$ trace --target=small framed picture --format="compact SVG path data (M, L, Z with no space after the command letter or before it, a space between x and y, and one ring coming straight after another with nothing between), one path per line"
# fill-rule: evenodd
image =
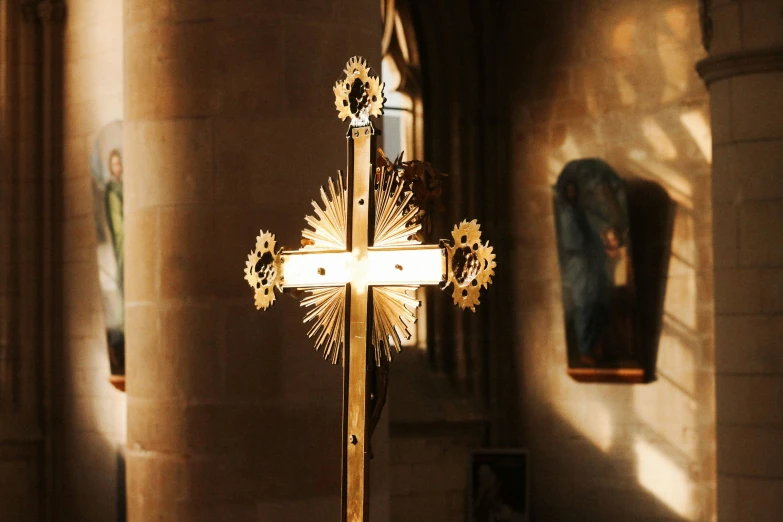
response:
M473 452L470 465L470 477L468 493L468 522L529 522L529 468L527 451L520 449L486 449Z

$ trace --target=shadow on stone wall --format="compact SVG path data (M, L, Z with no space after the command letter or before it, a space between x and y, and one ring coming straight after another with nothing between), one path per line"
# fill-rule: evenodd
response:
M536 520L709 520L715 513L714 350L713 344L710 173L711 154L708 95L693 66L702 55L697 6L685 0L608 2L559 0L510 6L503 17L507 70L500 73L508 82L510 176L498 191L513 208L508 230L515 269L510 310L514 310L520 428L517 441L531 451L533 514ZM581 385L566 378L561 300L549 188L564 164L579 157L599 157L635 180L628 190L634 239L639 301L644 307L641 329L647 345L646 386Z
M635 275L639 335L641 352L645 358L642 362L645 374L645 382L653 382L656 378L656 366L663 315L671 245L676 207L666 191L661 185L653 181L637 177L627 178L627 189L630 224L634 242L632 255Z
M116 472L117 476L116 480L117 486L117 522L127 522L127 506L126 473L126 464L124 452L124 447L119 447L117 451L117 465Z

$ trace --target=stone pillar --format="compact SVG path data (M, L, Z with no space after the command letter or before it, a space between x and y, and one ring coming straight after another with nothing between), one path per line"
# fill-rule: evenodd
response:
M46 426L42 421L42 388L38 372L41 362L40 324L52 317L44 315L41 302L42 288L39 273L44 264L42 230L52 222L43 222L42 194L45 181L41 171L40 108L41 100L34 87L40 84L41 65L38 20L34 7L22 2L3 2L0 6L0 518L23 522L43 521L50 496L44 487L46 459Z
M57 0L25 0L0 4L0 239L0 368L0 518L18 521L53 520L55 510L54 447L59 410L56 370L59 360L59 284L59 193L61 186L61 114L62 28L64 2Z
M380 15L377 2L313 1L305 2L125 0L125 108L124 149L127 175L125 201L126 237L126 365L128 404L128 515L129 522L339 520L342 370L325 362L307 337L298 301L284 295L265 313L257 312L243 276L244 264L261 226L277 234L278 244L297 249L305 215L325 180L344 167L346 123L338 121L331 90L348 58L358 53L380 68ZM385 520L383 509L375 506L377 520ZM375 483L375 492L389 491L382 483Z
M713 208L715 279L718 508L719 522L779 520L783 505L783 348L783 175L783 0L736 1L713 0L704 18L705 42L711 55L696 66L710 90L713 140Z

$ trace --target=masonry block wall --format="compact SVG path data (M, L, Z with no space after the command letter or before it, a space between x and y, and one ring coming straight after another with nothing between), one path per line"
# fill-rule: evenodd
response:
M39 101L34 90L42 63L37 52L38 41L35 15L26 17L18 3L6 2L0 4L0 520L34 522L44 516L46 454L43 421L43 401L38 371L42 356L40 338L42 314L39 300L41 288L39 275L42 247L38 233L43 227L43 214L37 202L43 185L37 155L39 148Z
M23 20L19 2L0 4L0 320L0 519L31 522L44 513L47 477L53 479L58 520L122 521L126 398L111 387L97 270L88 159L98 129L114 119L126 119L126 222L128 229L130 520L269 520L333 518L339 503L340 376L313 352L296 301L285 299L265 315L256 313L239 273L258 227L270 228L286 246L295 247L316 188L344 164L344 128L333 115L331 85L347 57L359 52L378 66L378 5L335 1L306 6L257 2L135 2L69 0L63 51L65 60L61 240L63 338L53 371L58 375L56 431L41 424L40 331L38 267L41 183L36 101L30 92L40 68L39 27ZM505 311L514 314L521 444L531 451L533 517L543 520L773 521L783 507L780 327L783 310L783 194L781 187L783 5L780 0L712 0L708 12L710 53L695 75L694 64L704 57L697 1L685 0L641 1L558 0L509 6L506 44L496 57L506 65L499 95L509 89L512 233L513 255L507 263L517 301ZM567 160L601 156L623 175L654 181L675 201L675 211L656 382L637 386L577 384L568 377L550 187ZM477 438L416 435L396 437L390 474L384 433L376 434L375 515L387 515L390 476L395 499L392 516L405 520L429 508L431 517L458 517L464 482L455 474ZM47 435L55 442L53 459L46 452Z
M715 273L718 511L720 522L777 520L783 507L783 382L783 357L781 350L783 327L783 115L783 1L737 1L715 0L709 13L713 30L710 45L710 57L699 64L699 71L710 88L714 143L713 189Z
M128 415L128 513L130 521L264 521L335 520L339 518L342 387L341 368L325 362L306 335L302 308L288 295L279 296L276 305L262 314L255 309L251 291L241 275L260 228L274 232L280 245L298 249L305 216L322 183L345 167L347 123L338 121L332 88L349 58L358 53L380 68L378 3L330 2L180 1L154 3L125 0L124 45L126 192L126 316ZM374 512L381 522L388 513L388 485L379 479L373 483ZM372 465L385 474L383 433L376 433L377 458Z
M388 406L384 414L391 423L390 452L391 522L422 520L434 522L451 522L465 520L468 500L469 466L472 452L484 445L487 428L486 416L471 397L459 392L447 377L432 370L423 354L412 348L396 358L391 368Z
M433 522L451 522L465 520L467 512L468 471L471 453L483 444L482 429L469 428L455 423L444 432L436 430L424 430L417 433L393 433L391 448L391 476L392 480L391 521L402 522L416 520L425 520Z
M56 477L58 521L111 522L124 520L124 450L126 427L126 396L111 385L103 306L99 283L96 247L97 243L90 169L90 156L99 130L106 124L123 118L123 2L119 0L75 0L67 2L64 42L64 131L62 212L63 336L60 373L63 389L56 391L61 403L59 429L56 435L57 460Z
M670 520L712 521L715 514L715 456L712 240L710 117L707 92L693 65L703 55L697 2L682 0L639 2L568 1L524 3L509 18L509 51L510 112L513 122L511 157L513 180L513 266L518 364L521 437L531 456L533 517L537 520L583 521ZM566 161L589 157L601 157L623 176L647 179L664 188L676 205L655 383L643 385L580 384L567 377L561 293L552 208L552 186Z

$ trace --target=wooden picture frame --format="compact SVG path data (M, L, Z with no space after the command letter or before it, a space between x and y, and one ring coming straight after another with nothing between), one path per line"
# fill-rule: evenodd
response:
M666 191L652 181L633 178L623 179L603 160L594 157L572 161L565 165L553 189L553 202L562 292L568 375L581 382L645 384L654 380L672 232L674 207Z

